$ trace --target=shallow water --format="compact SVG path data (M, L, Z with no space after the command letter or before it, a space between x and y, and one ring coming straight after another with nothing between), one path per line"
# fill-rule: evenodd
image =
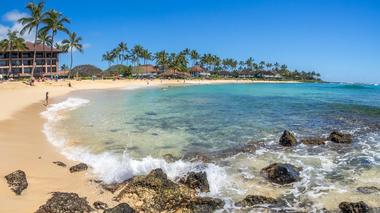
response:
M121 181L134 175L145 174L154 168L162 167L173 180L191 170L206 170L212 191L206 195L224 198L227 202L226 209L234 211L234 202L249 194L269 195L286 199L289 207L309 211L317 211L323 208L335 209L340 201L357 201L362 200L375 207L380 207L380 194L365 195L357 192L356 186L380 186L380 87L373 85L339 84L226 84L224 85L205 85L128 90L87 91L74 94L68 100L50 107L44 115L48 120L44 130L49 140L61 148L63 153L70 158L83 161L92 165L95 174L107 182ZM285 128L294 132L298 138L313 136L326 136L335 129L354 134L354 143L349 145L328 143L324 146L310 146L300 145L289 149L278 146L278 139ZM169 153L179 157L192 152L215 152L244 144L253 141L257 142L257 152L252 154L243 154L218 160L213 164L192 163L180 160L173 163L166 163L160 156ZM280 186L269 183L259 175L260 169L274 162L287 162L303 168L301 181L292 185Z

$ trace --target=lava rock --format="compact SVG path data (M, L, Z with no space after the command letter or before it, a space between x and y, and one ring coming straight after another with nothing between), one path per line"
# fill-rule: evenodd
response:
M196 195L196 191L189 188L181 184L178 184L168 179L166 174L160 169L155 169L145 176L135 176L123 185L114 198L115 201L120 202L126 202L132 204L132 206L136 211L151 212L161 212L165 211L174 212L185 208Z
M218 159L230 157L241 153L254 153L256 150L255 142L250 142L241 146L237 146L235 147L222 150L210 153L209 156L213 159Z
M368 213L370 210L367 204L362 201L356 203L350 202L343 202L339 204L339 208L342 212L343 213Z
M74 166L70 167L70 169L69 169L71 173L83 171L87 170L88 168L87 164L83 163L80 163Z
M296 138L292 133L287 130L285 130L282 135L279 141L280 145L285 146L293 146L297 144L297 142Z
M112 208L108 209L105 210L104 213L134 213L135 211L134 209L130 207L127 203L121 203L116 206Z
M200 162L198 161L205 163L209 163L211 161L207 154L206 153L190 152L184 155L182 159L187 161L194 162Z
M330 134L330 135L328 139L329 140L335 143L352 143L352 135L350 134L345 134L340 132L334 131Z
M8 184L12 191L14 191L16 195L21 195L22 191L26 189L28 187L28 183L27 181L25 172L21 170L18 170L14 172L5 176L5 180L6 179Z
M251 207L260 204L276 204L278 201L275 199L269 197L254 195L248 195L248 196L243 199L243 200L236 203L236 206L243 207Z
M261 175L270 181L274 183L280 184L282 185L292 183L297 181L301 179L300 174L301 168L298 168L290 164L276 163L274 163L266 167L261 170Z
M223 208L225 204L221 199L206 197L199 197L193 200L192 200L188 206L188 209L195 213L200 213L213 212L216 210Z
M106 203L99 201L95 201L93 204L94 208L98 210L101 209L103 210L108 208L108 205Z
M54 192L51 197L44 205L40 206L36 213L77 213L75 212L87 213L93 211L93 210L86 200L86 198L82 198L77 195L79 194L74 193L58 192Z
M357 190L358 191L364 194L370 194L378 192L380 192L380 189L374 186L369 186L371 187L358 187Z
M325 145L326 142L325 141L323 138L307 138L302 140L301 139L301 143L302 143L306 145Z
M168 154L163 155L163 159L168 163L171 163L176 161L180 159L176 157L171 154L168 153Z
M193 172L189 172L186 177L180 179L179 182L193 189L197 189L201 191L202 192L209 192L209 185L206 172L197 172L199 173Z
M60 161L54 161L53 164L57 164L55 165L62 167L66 167L66 164Z

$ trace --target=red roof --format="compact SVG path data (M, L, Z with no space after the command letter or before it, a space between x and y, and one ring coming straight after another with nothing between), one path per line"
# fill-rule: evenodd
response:
M193 66L190 71L190 72L197 73L195 72L201 73L199 72L204 72L204 70L201 66L195 65L197 66Z
M50 50L51 47L46 45L38 44L36 46L36 50L37 52L41 52L45 49L46 52L50 52L51 48ZM30 42L26 42L25 45L26 43L27 50L20 51L23 52L33 52L34 50L34 43ZM62 52L62 51L53 47L53 52ZM15 53L18 50L14 50Z

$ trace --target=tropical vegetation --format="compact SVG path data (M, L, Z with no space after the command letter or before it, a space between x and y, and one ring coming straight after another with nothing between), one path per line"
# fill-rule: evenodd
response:
M26 5L28 15L19 19L18 21L22 26L21 32L14 31L10 31L7 38L0 41L1 47L0 45L1 50L9 51L9 53L26 49L25 40L20 37L26 33L30 34L34 32L34 50L31 74L31 76L35 76L36 62L36 45L42 44L44 54L46 54L45 50L45 46L50 47L50 56L52 56L54 48L61 50L64 53L70 52L70 71L73 66L73 51L76 50L80 52L83 52L82 38L74 32L70 32L67 26L71 21L60 12L53 9L45 11L45 3L42 1L38 4L31 2ZM59 33L63 33L69 37L61 42L55 42ZM53 57L50 57L50 73L52 76L53 68ZM9 68L9 74L13 68L11 62ZM11 61L10 56L9 59Z
M168 52L164 50L153 53L139 44L133 46L129 48L125 42L120 42L117 47L107 52L102 55L102 60L107 62L109 67L117 65L124 65L129 67L133 70L134 67L143 65L151 64L164 72L169 70L186 73L190 73L193 67L198 67L205 72L210 73L210 76L218 77L222 76L235 77L242 77L246 76L250 77L276 76L279 78L287 80L312 80L310 81L320 80L320 74L313 71L308 71L290 70L287 65L276 62L274 63L263 61L256 61L252 56L245 60L238 60L231 58L222 58L216 55L208 53L202 54L197 51L186 48L178 53L172 52Z

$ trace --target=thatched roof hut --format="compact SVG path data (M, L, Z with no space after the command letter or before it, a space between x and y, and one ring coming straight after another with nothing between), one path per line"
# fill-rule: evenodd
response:
M168 69L170 70L167 70L159 75L162 78L177 78L182 79L189 78L191 75L189 73L185 72L180 72L173 69Z

